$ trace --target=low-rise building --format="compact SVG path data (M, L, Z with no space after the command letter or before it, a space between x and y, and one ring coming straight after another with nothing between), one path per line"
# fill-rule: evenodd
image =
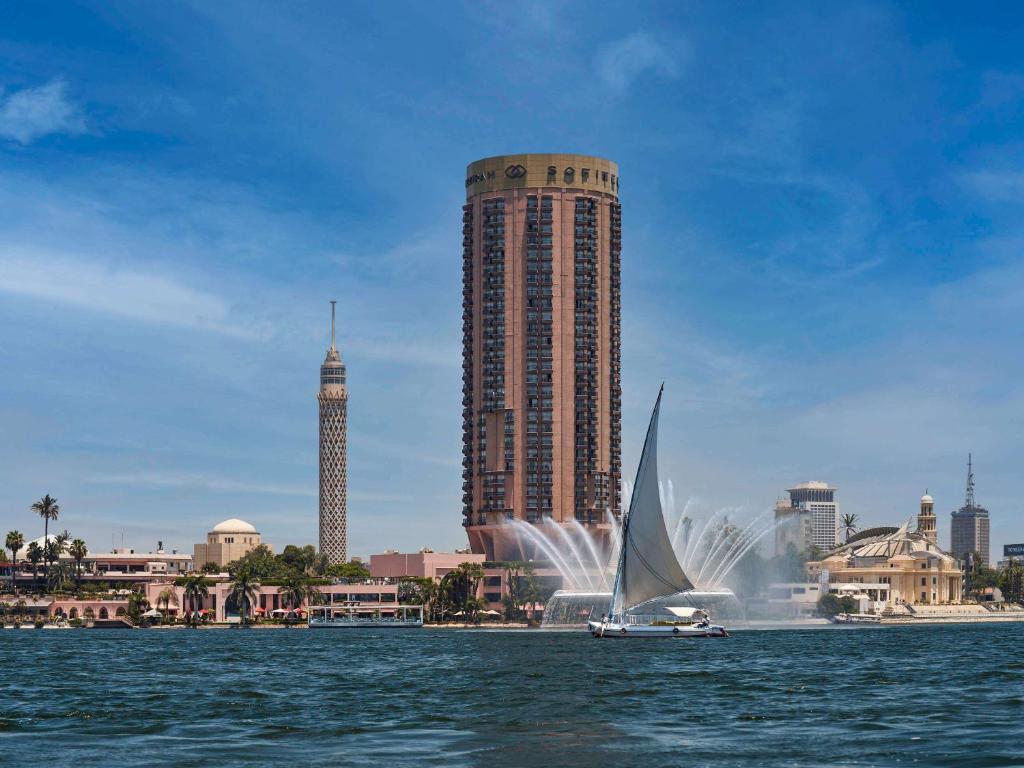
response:
M150 604L172 616L180 616L193 613L209 614L212 620L219 622L239 622L241 613L241 601L232 596L233 586L227 579L208 584L208 595L195 601L186 598L183 585L154 583L146 585L146 597ZM365 582L344 584L340 583L317 586L319 605L336 606L346 606L357 604L362 608L387 611L398 604L398 583L387 583L379 579L371 579ZM280 587L273 585L260 585L255 600L249 607L247 618L282 616L290 613L305 616L310 605L305 601L299 606L292 605L280 593ZM174 598L169 601L161 601L160 596L167 589L173 590Z
M439 579L465 562L483 565L485 558L484 554L462 553L439 553L425 548L416 553L402 553L394 551L371 555L370 560L370 572L372 577L377 578L397 579L413 577Z
M922 497L917 530L911 531L909 522L899 528L873 529L853 537L846 543L836 548L825 558L807 563L809 577L829 586L831 591L844 594L854 590L868 597L876 610L895 605L940 605L961 603L963 596L963 572L954 556L938 548L934 538L934 517L931 496Z
M216 524L208 533L206 543L196 543L194 550L194 568L199 571L208 563L213 563L221 569L229 563L242 557L263 543L260 534L252 524L236 518L232 518Z

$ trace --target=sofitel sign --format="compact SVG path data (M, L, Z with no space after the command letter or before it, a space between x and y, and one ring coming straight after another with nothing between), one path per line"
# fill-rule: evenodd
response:
M593 171L589 168L581 168L579 174L581 183L597 185L599 182L617 192L619 188L619 179L615 174L611 174L606 171ZM487 170L481 173L472 174L466 178L465 184L467 188L477 183L496 179L496 170ZM522 164L511 164L504 169L504 175L510 179L521 179L527 176L527 170ZM576 169L567 166L563 171L563 182L572 185L576 180ZM554 166L547 166L548 183L555 183L558 169Z

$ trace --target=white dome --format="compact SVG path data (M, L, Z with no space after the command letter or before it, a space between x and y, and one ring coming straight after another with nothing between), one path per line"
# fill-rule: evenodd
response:
M249 523L236 518L232 518L221 522L214 526L211 533L249 533L253 534L258 533L255 527Z
M929 504L933 503L933 499L931 495L927 494L925 494L921 499L921 503L928 504Z

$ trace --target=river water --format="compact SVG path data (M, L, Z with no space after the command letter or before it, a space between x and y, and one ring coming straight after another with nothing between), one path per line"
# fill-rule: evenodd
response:
M272 764L380 766L705 766L912 765L971 766L1024 765L1024 624L741 631L723 640L594 640L583 632L419 630L225 631L0 631L0 764L234 766Z

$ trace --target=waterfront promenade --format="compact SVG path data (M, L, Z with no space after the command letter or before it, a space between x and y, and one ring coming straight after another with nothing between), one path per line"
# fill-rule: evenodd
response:
M0 726L3 760L26 766L77 763L101 765L254 766L283 761L326 766L566 766L608 764L715 766L924 765L973 766L1019 764L1024 733L1024 663L1019 656L1024 625L834 628L738 632L726 642L599 643L582 632L443 631L427 628L417 632L0 632L0 668L13 671L0 677ZM964 664L962 649L971 647L970 664Z

